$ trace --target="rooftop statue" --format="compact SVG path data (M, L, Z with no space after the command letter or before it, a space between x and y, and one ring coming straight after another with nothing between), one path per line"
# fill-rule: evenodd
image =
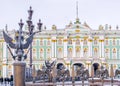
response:
M20 26L19 30L16 31L15 40L15 42L13 42L13 39L9 36L8 36L7 32L6 34L4 30L3 33L3 35L4 39L7 44L7 46L11 54L13 59L16 60L21 61L26 59L27 57L27 55L28 51L25 55L23 48L24 49L28 49L29 48L28 52L30 49L29 46L32 42L33 41L33 37L35 33L31 34L26 40L25 42L24 39L22 28L23 26L22 20L20 20L19 26ZM15 54L14 56L11 50L12 49L10 48L15 49Z

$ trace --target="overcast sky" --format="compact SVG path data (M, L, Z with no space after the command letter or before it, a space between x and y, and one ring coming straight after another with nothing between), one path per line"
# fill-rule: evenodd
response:
M94 29L98 29L98 27L100 24L104 25L106 24L111 25L114 29L118 24L120 27L120 0L0 0L0 29L4 29L6 24L8 25L8 29L18 29L18 23L21 18L22 18L24 23L26 23L26 22L28 15L27 11L31 5L34 11L33 16L33 22L36 26L36 24L40 17L44 25L46 25L47 29L51 29L51 27L54 23L59 29L63 29L65 26L65 25L69 24L70 21L74 22L76 18L76 1L78 1L78 9L79 13L78 15L81 22L82 23L84 23L85 20L91 28Z

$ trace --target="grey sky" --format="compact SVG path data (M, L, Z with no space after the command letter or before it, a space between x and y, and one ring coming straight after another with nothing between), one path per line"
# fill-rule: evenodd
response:
M21 18L22 18L25 24L28 16L27 10L29 9L29 6L32 6L33 11L34 9L33 18L33 23L36 24L39 18L41 19L44 24L45 26L46 24L47 29L51 29L51 27L54 23L59 29L65 27L65 25L69 24L70 21L74 22L76 17L76 1L78 1L79 7L78 5L79 11L79 15L78 15L81 22L82 23L84 23L85 20L91 28L96 29L97 29L100 24L104 25L107 24L112 25L112 27L116 27L114 26L119 25L120 27L120 0L0 0L1 1L0 6L0 29L6 28L5 27L5 25L8 24L8 29L18 29L18 23Z

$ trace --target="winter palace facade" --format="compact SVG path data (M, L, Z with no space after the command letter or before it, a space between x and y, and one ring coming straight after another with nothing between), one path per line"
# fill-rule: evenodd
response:
M112 28L112 27L106 24L105 26L100 25L96 30L91 29L87 23L86 22L82 24L79 20L78 17L73 23L71 22L67 25L66 25L64 29L58 29L57 26L53 25L51 29L49 29L43 28L42 32L38 33L34 36L34 39L32 44L32 48L33 66L34 64L36 69L40 69L44 63L45 60L48 60L52 61L56 60L56 68L60 66L59 65L63 64L68 69L71 71L73 65L84 65L91 73L91 66L93 65L95 70L100 66L102 65L109 70L110 70L110 65L113 64L113 66L114 70L120 67L120 31L118 26L115 27L117 28ZM6 46L6 44L4 40L2 34L2 30L0 33L0 76L6 77L7 76L11 75L13 72L13 67L12 65L13 61L9 51ZM15 33L14 31L8 31L8 34L12 37L14 37ZM28 52L28 57L26 61L27 65L27 67L29 67L29 63L30 57L29 59L29 54Z

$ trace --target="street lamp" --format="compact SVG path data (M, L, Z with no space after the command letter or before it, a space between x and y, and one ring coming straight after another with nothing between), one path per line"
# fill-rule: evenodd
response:
M32 23L31 18L32 20L32 14L33 12L31 6L29 12L28 10L29 15L27 23L28 25L29 32L29 36L30 37L26 38L26 42L24 42L24 38L25 39L23 35L24 31L23 32L22 28L24 24L23 22L22 24L22 20L20 20L19 27L20 27L19 30L17 30L15 34L16 34L15 37L14 42L13 40L9 35L4 32L6 31L3 31L3 35L4 39L7 44L7 47L11 54L13 59L15 60L13 64L14 68L14 85L17 86L25 86L25 73L26 63L24 61L27 57L27 53L24 53L24 50L29 48L30 45L30 57L31 55L30 60L30 67L32 67L32 53L31 49L32 45L33 37L36 33L41 32L41 29L42 23L39 21L38 25L37 23L39 31L33 32L34 26ZM11 48L15 50L15 54L12 53Z
M34 27L32 20L32 16L33 12L31 5L29 11L28 9L28 13L29 17L28 15L28 20L26 21L28 26L29 36L32 34L33 34L33 33ZM30 68L32 68L32 44L30 44L30 49L31 47L30 52ZM41 30L42 24L40 18L38 24L37 22L38 29L39 31L34 32L35 33L41 32Z

